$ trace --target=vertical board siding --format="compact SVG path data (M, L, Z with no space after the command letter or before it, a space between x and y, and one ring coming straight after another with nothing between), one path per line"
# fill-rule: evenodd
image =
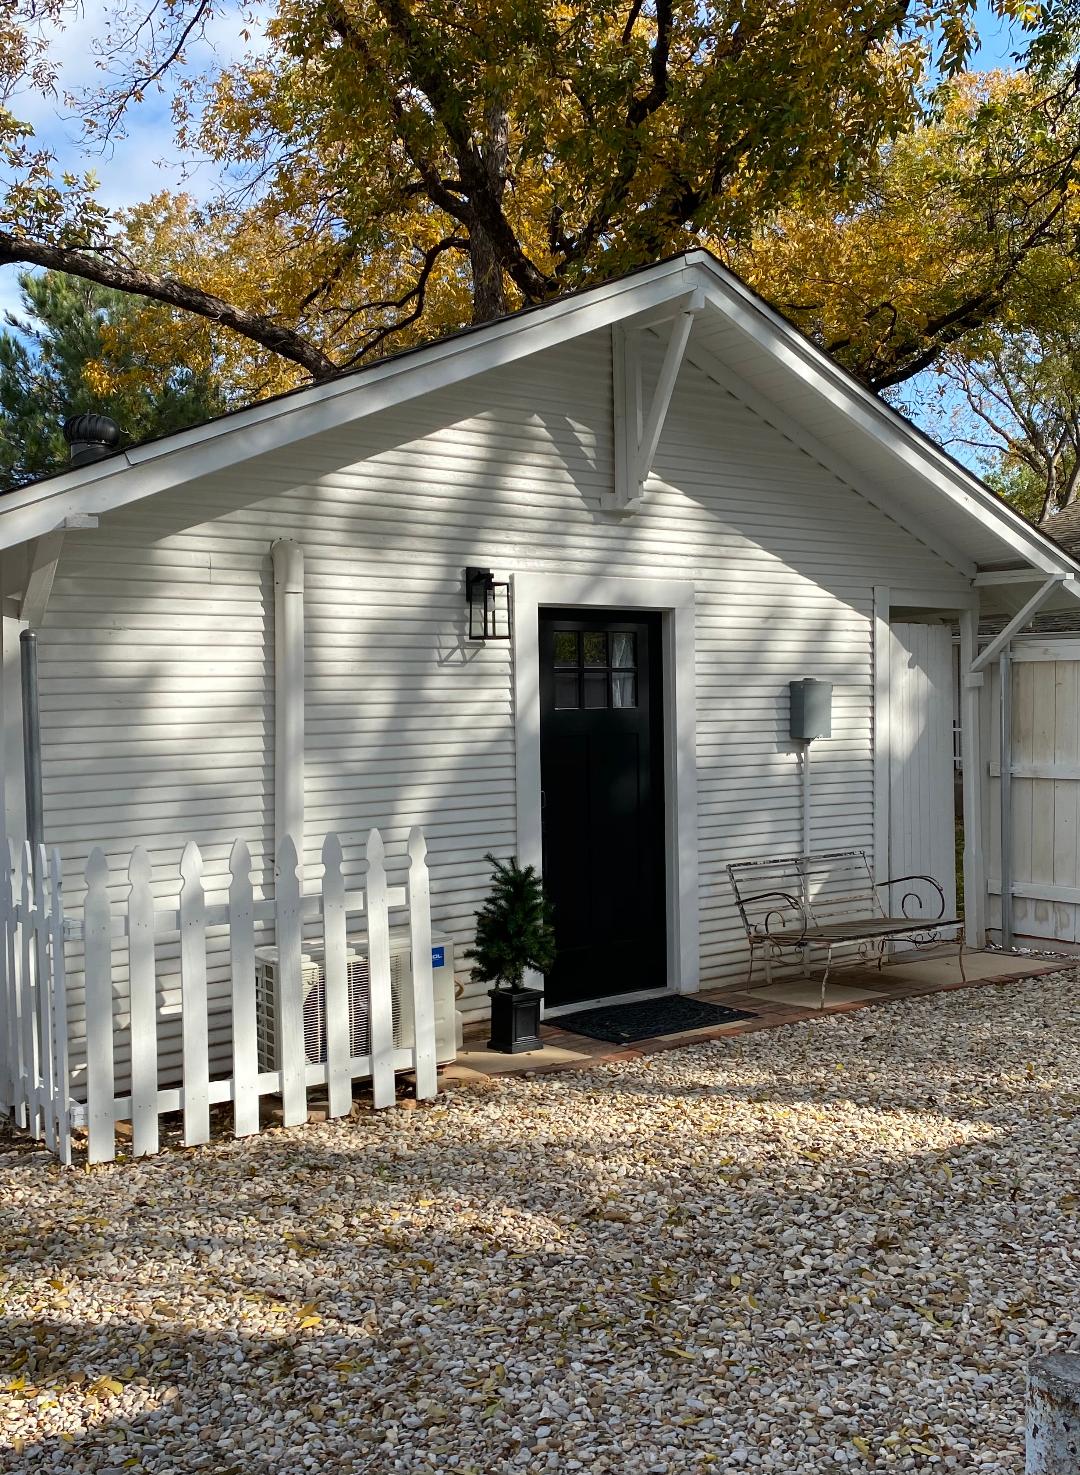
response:
M1080 736L1080 662L1073 660L1023 660L1023 644L1014 645L1012 709L1012 882L1030 894L1013 898L1012 915L1014 937L1029 945L1080 944L1080 904L1056 893L1080 893ZM991 872L999 879L1000 832L1000 745L996 734L991 756ZM1001 902L995 879L991 899L992 926L1001 929ZM994 701L998 676L995 665Z
M487 887L486 850L508 856L517 843L510 645L466 642L463 573L466 564L491 566L501 578L518 571L692 580L695 586L702 968L704 982L738 975L745 949L723 870L729 859L798 849L801 812L795 753L787 738L787 682L814 674L835 683L834 739L815 748L814 833L818 846L873 845L871 613L874 582L968 586L947 564L689 364L682 369L641 512L614 515L610 335L604 333L320 437L232 472L105 516L98 531L68 535L41 639L47 843L60 846L73 879L95 843L119 857L141 842L172 863L192 839L202 852L207 891L227 891L231 837L251 835L254 887L269 886L273 822L273 606L269 551L275 538L294 538L305 547L306 865L319 874L322 836L338 831L350 883L363 877L367 831L380 827L391 883L405 878L409 831L422 824L427 841L434 925L453 934L460 958ZM222 1049L228 1053L228 957L208 958L210 1009L220 1004ZM461 967L466 1015L487 1007ZM85 1029L73 1004L72 1051L79 1052ZM166 999L179 999L179 956ZM127 987L119 948L117 988Z
M954 917L956 904L952 732L953 655L951 629L939 623L898 623L891 626L892 651L890 689L891 703L889 875L896 876L929 874L943 886L945 915ZM899 888L891 900L892 910L901 910L905 888ZM928 893L917 892L923 905L938 901Z

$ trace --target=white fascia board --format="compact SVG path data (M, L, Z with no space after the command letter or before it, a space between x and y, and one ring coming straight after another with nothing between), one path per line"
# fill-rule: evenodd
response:
M509 317L350 376L335 379L176 434L6 496L0 504L0 548L14 546L60 526L68 517L111 510L361 419L620 322L628 322L694 290L700 270L677 259L647 271L522 315Z
M1038 535L1020 514L997 500L974 476L966 476L961 469L905 425L901 417L755 297L741 283L721 270L707 253L688 253L687 261L708 268L707 300L744 334L827 401L843 412L857 429L897 457L905 466L1001 539L1031 565L1048 573L1076 574L1079 564Z
M707 303L818 394L842 411L856 429L896 456L914 474L990 530L1027 563L1047 574L1076 574L1080 564L1038 534L1020 516L904 423L902 418L837 365L701 250L527 313L509 317L367 369L241 411L16 492L0 500L0 548L14 546L61 527L66 519L117 508L360 419L617 323L647 322L671 314L673 299L703 291Z
M789 439L796 447L916 539L929 547L926 527L889 503L887 499L875 493L868 477L815 437L798 421L747 382L742 376L731 370L709 350L692 345L686 352L687 361L749 409L754 415ZM939 537L931 549L969 580L975 573L977 567L962 551Z

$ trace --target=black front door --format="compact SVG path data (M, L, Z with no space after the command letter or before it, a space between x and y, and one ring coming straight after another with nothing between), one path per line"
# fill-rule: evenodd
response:
M545 982L546 1004L552 1006L666 986L666 969L661 650L660 616L603 610L586 613L579 610L542 610L539 629L544 880L553 905L558 957Z

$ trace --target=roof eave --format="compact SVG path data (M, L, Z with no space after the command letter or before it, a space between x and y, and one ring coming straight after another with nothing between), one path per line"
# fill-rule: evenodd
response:
M876 395L837 364L735 277L720 270L709 256L710 282L705 295L733 324L761 346L774 349L787 368L844 411L848 419L984 525L1006 540L1030 567L1051 574L1080 574L1080 559L1075 558L1001 499ZM774 344L764 341L766 332L773 336Z
M660 309L694 289L697 263L681 257L643 273L550 304L540 312L500 319L480 329L428 345L423 351L375 364L361 374L335 379L172 435L6 495L0 505L0 548L15 546L59 527L73 514L101 514L333 429L381 412L430 391L440 389L609 326Z
M618 323L640 319L703 287L705 302L842 412L854 427L900 459L906 468L992 531L1013 555L1048 576L1080 574L1080 562L1001 500L924 435L827 356L706 251L697 249L626 277L378 363L360 373L331 380L240 411L6 495L0 505L0 548L14 546L61 527L72 515L104 513L394 407L412 399Z

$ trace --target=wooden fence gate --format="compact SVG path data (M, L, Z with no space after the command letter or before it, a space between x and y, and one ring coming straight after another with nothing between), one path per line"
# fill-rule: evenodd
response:
M437 1091L436 1046L429 885L424 835L418 827L409 838L407 882L390 885L379 830L369 832L365 888L346 892L339 838L328 834L322 850L323 872L318 892L301 894L296 847L288 838L278 852L274 899L255 898L248 847L241 839L232 849L229 893L218 901L207 897L199 848L190 842L182 855L178 906L163 909L154 901L151 858L139 847L130 858L126 903L117 909L109 895L110 867L100 848L88 857L83 915L65 915L60 855L9 847L9 864L0 866L0 1107L69 1164L73 1125L86 1125L89 1161L113 1160L116 1122L131 1121L134 1154L158 1151L160 1115L181 1111L185 1146L209 1141L211 1105L231 1102L234 1136L259 1132L261 1096L281 1096L284 1126L306 1122L308 1088L327 1087L329 1115L342 1117L352 1108L352 1080L370 1076L376 1109L394 1104L396 1071L415 1070L417 1097L430 1099ZM231 1071L226 1079L212 1073L208 1025L207 962L209 929L226 930L231 998ZM159 1085L159 944L179 940L181 1084L162 1090ZM277 1069L259 1068L255 937L258 926L273 927L277 966ZM311 1061L305 1048L304 928L318 927L323 968L319 1006L324 1012L325 1059ZM82 943L85 986L85 1074L76 1097L69 1060L69 993L66 945ZM362 915L367 961L362 1054L354 1054L356 1001L348 963L347 923ZM407 908L412 967L407 1000L395 999L391 976L390 911ZM122 1033L130 1041L129 1090L117 1094L117 1043ZM394 1013L404 1007L411 1011L408 1048L395 1046ZM121 994L116 987L115 952L125 944L127 982Z
M1004 945L1055 951L1080 951L1080 639L1021 637L991 670L990 701L985 706L984 750L990 753L990 780L985 832L990 839L989 924L993 938Z

